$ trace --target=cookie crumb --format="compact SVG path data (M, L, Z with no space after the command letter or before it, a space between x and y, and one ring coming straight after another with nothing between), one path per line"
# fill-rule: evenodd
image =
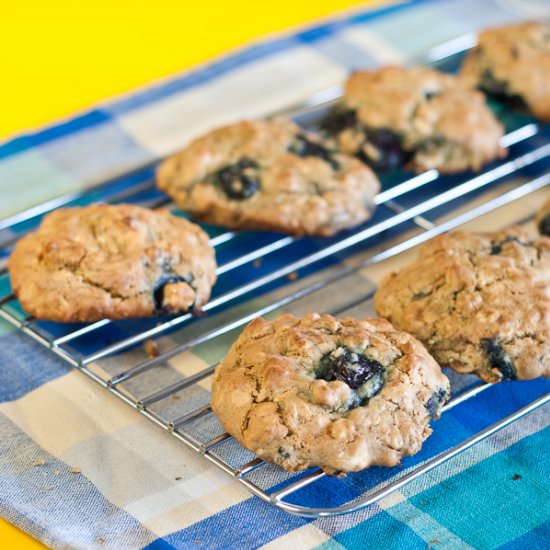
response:
M158 345L157 345L156 341L152 340L153 339L149 339L144 342L143 347L144 350L148 357L151 359L158 357L159 353Z
M522 478L522 476L516 473L514 475L513 473L512 479L515 480L513 481L518 480Z
M74 474L80 474L81 472L81 468L77 467L71 467L70 472Z
M171 398L174 400L180 400L181 398L181 396L177 394L173 394Z
M174 478L176 479L174 480L178 481L182 479L181 476L178 476Z
M46 460L42 459L37 459L32 462L33 467L37 467L42 466L45 464L46 464Z
M298 279L298 275L296 271L292 272L287 275L287 279L291 281L297 280Z
M261 258L257 258L259 259L254 260L253 265L255 268L259 268L260 267L262 263Z

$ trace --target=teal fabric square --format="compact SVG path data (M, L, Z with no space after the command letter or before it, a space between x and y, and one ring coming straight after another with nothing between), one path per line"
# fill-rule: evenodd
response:
M550 498L547 483L548 472L544 473L545 463L535 458L548 454L550 427L522 440L472 467L411 498L411 503L461 538L464 542L476 548L492 549L518 538L546 522ZM489 499L480 499L479 495L490 495ZM512 517L516 518L512 523L508 520ZM471 495L478 495L477 499Z
M333 540L342 547L356 550L372 548L385 548L393 550L410 550L419 549L426 550L426 542L421 538L410 528L405 524L392 517L389 513L382 511L364 522L357 525L334 536L332 540L322 544L316 547L317 550L331 550L338 547L333 544Z

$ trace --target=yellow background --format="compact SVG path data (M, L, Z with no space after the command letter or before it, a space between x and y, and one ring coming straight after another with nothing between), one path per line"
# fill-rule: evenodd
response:
M258 2L238 0L227 1L151 0L147 2L139 1L100 0L84 2L64 0L6 0L1 3L0 20L0 139L43 125L89 107L114 95L123 93L207 60L219 54L271 33L286 30L338 11L363 4L357 1L337 0ZM44 548L40 544L0 518L0 548Z

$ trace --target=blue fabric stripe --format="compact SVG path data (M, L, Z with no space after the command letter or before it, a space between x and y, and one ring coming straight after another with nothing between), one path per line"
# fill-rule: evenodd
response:
M93 110L59 125L50 127L43 131L32 134L27 134L19 137L0 145L0 159L10 156L35 147L39 145L82 130L83 129L105 123L111 120L111 116L106 112L99 110Z
M0 402L12 401L19 398L27 393L48 382L65 374L72 369L70 365L21 332L14 332L0 336Z
M291 531L309 523L313 520L290 515L254 498L249 499L222 512L214 515L183 530L171 534L162 539L171 546L165 546L157 540L145 548L149 550L163 550L170 547L181 548L194 548L238 550L245 548L256 548L280 537Z
M499 550L547 550L550 545L550 521L547 521L536 528L513 540L499 547Z
M155 535L145 528L134 518L105 499L93 484L83 474L77 475L70 472L70 466L48 454L6 417L0 414L0 472L0 515L6 518L45 543L54 547L101 548L107 541L110 548L135 548L155 539ZM33 462L38 459L47 461L41 466L33 466Z

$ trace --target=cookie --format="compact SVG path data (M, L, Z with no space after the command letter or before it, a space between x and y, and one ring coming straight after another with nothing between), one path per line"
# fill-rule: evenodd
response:
M248 325L216 369L213 381L211 406L226 430L244 446L265 460L278 464L290 472L317 466L330 475L338 475L363 469L373 465L393 466L400 463L403 456L418 453L422 443L431 433L430 422L438 417L450 392L448 380L420 342L405 333L397 331L384 319L342 319L311 313L302 318L287 314L273 321L258 318Z
M474 373L489 382L550 376L550 239L545 237L533 240L519 227L491 233L476 233L457 231L438 237L421 247L418 260L383 279L375 298L376 312L392 322L397 329L404 330L421 340L440 365L449 367L460 373Z
M216 279L214 252L204 231L195 225L166 211L154 211L131 205L98 205L61 209L46 216L37 231L29 234L18 242L9 260L9 271L12 289L26 312L38 318L64 322L91 322L106 318L113 319L159 315L198 309L208 300L211 288Z
M423 67L408 68L400 67L385 67L371 71L363 71L352 74L345 84L344 95L321 122L320 126L327 136L332 136L343 152L355 155L376 170L393 170L401 167L412 168L419 172L434 168L443 173L454 173L470 169L477 170L485 163L505 156L505 151L498 143L503 134L503 127L488 108L483 94L467 88L454 76Z
M550 198L545 204L538 214L536 220L537 227L541 235L550 236Z
M489 29L479 34L477 46L468 53L462 66L460 76L467 85L476 86L485 92L514 106L525 107L541 120L550 121L550 25L539 22L522 22L524 23Z
M371 215L374 208L374 198L380 187L375 174L356 159L327 149L317 136L306 133L291 121L280 119L247 121L220 128L194 141L184 150L163 162L157 172L158 186L172 197L180 207L206 222L231 228L245 228L276 231L299 235L315 235L328 236L366 221Z

